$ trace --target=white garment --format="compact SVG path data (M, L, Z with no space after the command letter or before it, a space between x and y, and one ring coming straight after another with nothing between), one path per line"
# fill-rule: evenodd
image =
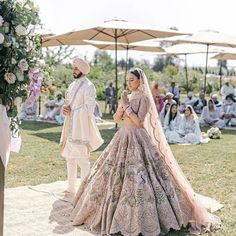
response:
M201 137L201 133L198 120L196 118L194 119L193 117L188 119L184 116L183 115L182 123L180 128L180 132L183 137L184 143L198 144L200 143L202 138Z
M183 112L186 106L189 105L193 107L194 104L197 100L194 96L193 97L192 96L190 100L188 96L186 99L182 102L184 103L181 103L180 108L179 107L180 112Z
M67 102L71 107L71 112L70 116L65 118L69 121L67 122L65 120L61 137L61 143L66 143L70 142L71 144L70 148L77 149L77 144L82 144L88 147L89 151L93 151L100 147L103 142L95 121L94 113L96 92L94 85L85 76L76 80L69 86L67 94ZM65 151L69 150L65 148L62 154L63 157L67 158L71 155ZM71 103L73 99L73 105ZM68 134L66 138L66 133Z
M10 121L7 115L5 106L4 106L0 104L0 132L1 136L0 147L0 154L2 162L5 167L6 168L9 158L10 153L11 135L9 125L10 125Z
M83 181L90 171L90 164L88 156L84 156L79 159L69 159L67 162L67 166L68 184L67 191L75 194L76 190L77 172L77 166L81 167L80 168L81 174L81 181Z
M230 94L234 94L234 87L233 89L232 85L228 84L230 85L228 86L225 84L224 84L221 89L220 93L221 93L223 99L225 99L226 96Z
M203 126L211 126L215 127L222 128L225 126L224 122L221 118L220 120L220 109L215 107L215 105L213 110L209 110L208 105L204 107L200 118L200 125Z
M233 103L229 104L227 104L227 103L222 106L221 109L221 117L225 115L225 114L232 115L233 115L233 118L229 119L225 118L225 117L223 118L225 125L231 125L235 126L236 124L236 103L231 102Z
M177 114L174 120L170 120L172 121L169 123L169 119L170 111L169 111L166 116L164 122L164 130L167 141L167 142L172 144L177 143L182 143L185 141L181 138L180 131L180 127L182 122L182 118L179 112L177 112Z
M98 129L95 122L94 114L96 91L94 86L85 76L81 78L76 80L69 86L67 94L67 105L70 105L71 109L71 113L69 117L65 117L65 120L61 137L61 142L64 147L62 151L62 155L67 161L68 182L68 186L67 191L71 192L75 192L75 187L77 175L77 164L81 169L81 180L89 173L90 169L90 164L89 159L90 151L93 151L99 147L103 142Z

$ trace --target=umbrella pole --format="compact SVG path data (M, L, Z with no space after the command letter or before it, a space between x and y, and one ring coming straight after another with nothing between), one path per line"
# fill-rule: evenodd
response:
M209 44L207 44L206 60L205 70L204 83L204 96L206 93L206 82L207 70L208 58Z
M186 91L188 94L189 90L188 78L188 74L187 63L187 54L185 54L185 66L186 80Z
M220 62L219 76L220 74L220 90L222 86L222 64Z
M115 106L117 110L118 102L118 78L117 63L117 29L115 29L115 79L116 93L116 97ZM117 129L118 125L116 122L115 128Z
M3 236L3 232L4 218L4 190L5 174L5 169L0 156L0 236Z
M126 77L128 69L128 47L127 45L126 54L126 65L125 70L124 83L124 88L125 90L127 86L126 81Z

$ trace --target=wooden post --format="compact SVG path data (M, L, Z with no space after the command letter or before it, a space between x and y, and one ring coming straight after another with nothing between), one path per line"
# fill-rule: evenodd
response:
M2 162L1 157L0 158L0 236L3 236L4 217L4 191L5 175L5 168Z

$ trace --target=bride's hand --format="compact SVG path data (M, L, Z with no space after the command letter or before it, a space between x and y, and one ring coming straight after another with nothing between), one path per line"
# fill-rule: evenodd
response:
M122 104L125 105L129 105L129 100L127 91L124 91L122 95Z

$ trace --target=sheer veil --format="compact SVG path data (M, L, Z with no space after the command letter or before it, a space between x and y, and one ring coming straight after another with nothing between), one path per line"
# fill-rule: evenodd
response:
M222 208L222 205L215 200L195 193L191 185L182 171L178 163L174 157L169 145L166 140L161 124L156 108L146 75L141 69L138 69L140 73L143 80L143 89L144 93L148 96L151 104L150 108L144 122L144 126L158 150L160 156L163 160L167 168L169 173L172 177L180 190L189 202L191 206L192 210L191 228L191 232L197 234L218 228L219 228L221 223L218 217L210 213Z

